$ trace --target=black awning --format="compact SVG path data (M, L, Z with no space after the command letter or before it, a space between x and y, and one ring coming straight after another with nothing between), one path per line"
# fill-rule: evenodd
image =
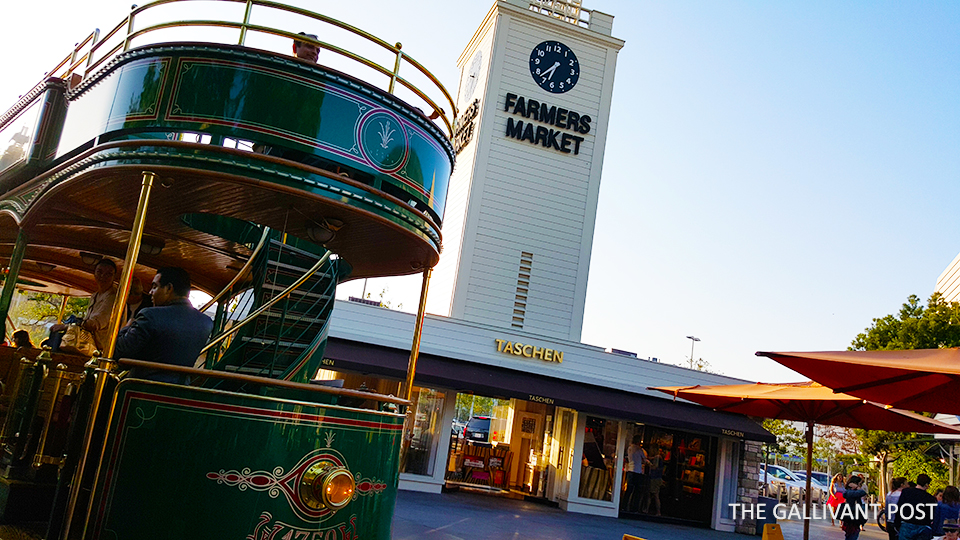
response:
M495 397L510 397L556 405L597 414L655 425L712 434L719 434L765 442L775 442L776 438L756 422L743 415L715 411L698 405L673 401L590 384L428 354L420 353L415 381L420 386L447 388ZM405 378L409 351L329 337L324 356L326 369L357 371L401 379Z

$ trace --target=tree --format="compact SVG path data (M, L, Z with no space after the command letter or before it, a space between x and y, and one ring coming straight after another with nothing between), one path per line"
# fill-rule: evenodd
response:
M389 291L389 287L384 287L379 294L381 307L384 307L390 309L402 310L403 304L402 302L397 304L396 308L392 308L392 300L387 298L387 294ZM372 299L372 293L367 293L366 299Z
M795 455L802 456L806 454L806 444L803 432L788 421L767 418L763 420L763 427L777 438L777 443L771 448L776 454Z
M944 300L940 293L935 292L929 298L925 307L916 295L910 295L897 315L892 314L873 319L872 324L852 341L850 350L907 350L912 349L954 347L960 346L960 304ZM941 485L946 484L946 471L942 464L923 454L914 441L917 434L880 431L856 430L863 454L873 456L878 460L881 483L886 483L888 465L893 464L892 475L914 478L921 473L930 474L934 484Z
M720 374L718 371L714 370L712 364L701 357L693 362L693 368L698 371L715 374Z
M22 327L28 330L33 343L38 344L47 337L47 325L56 321L61 305L63 296L54 294L35 292L22 293L26 297L11 314L11 319L15 321L18 328ZM90 300L90 298L68 297L64 313L65 318L71 315L81 316L86 313Z
M831 459L841 455L860 454L860 441L855 432L854 429L836 426L822 425L819 424L815 426L815 434L817 438L815 445L822 441L833 449ZM826 455L817 455L818 458L826 458Z
M494 398L463 393L458 393L456 400L456 420L465 422L470 419L471 415L476 416L492 416L496 404Z
M855 337L849 350L897 350L943 348L960 346L960 303L945 301L940 293L935 292L930 296L926 307L922 306L917 295L910 295L897 316L892 314L873 319L873 324Z
M931 478L930 491L933 492L938 489L945 488L948 483L948 467L941 462L930 458L918 450L913 452L899 454L895 460L891 462L891 476L895 477L900 476L904 476L911 480L921 473L925 473Z
M56 320L59 313L63 296L54 294L35 292L27 292L25 301L19 307L16 316L26 321L26 324L35 325ZM64 317L71 315L80 316L86 312L90 299L88 298L68 297L67 303L64 313Z

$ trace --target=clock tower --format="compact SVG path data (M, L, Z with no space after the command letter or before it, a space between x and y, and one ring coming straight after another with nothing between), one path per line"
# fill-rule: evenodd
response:
M611 36L613 16L585 9L575 0L497 0L459 58L461 76L457 100L460 112L454 144L458 155L448 194L443 229L444 250L431 280L428 309L433 313L561 339L580 340L599 188L617 55L624 42Z

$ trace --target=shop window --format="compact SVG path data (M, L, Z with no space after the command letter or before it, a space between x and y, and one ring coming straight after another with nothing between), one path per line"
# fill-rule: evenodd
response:
M469 394L458 394L456 401L456 411L451 433L449 458L445 478L449 483L470 484L505 490L511 487L511 472L516 467L517 451L512 445L514 420L516 404L515 400L494 398Z
M579 492L579 497L600 500L611 501L617 458L617 447L619 431L619 422L595 417L587 416L583 446Z
M414 414L408 415L404 433L404 446L402 454L401 472L429 476L433 474L438 446L437 442L442 432L440 425L443 413L444 393L432 389L415 387L413 395L414 401L412 407Z
M676 519L706 524L710 523L716 480L716 462L718 450L718 443L716 438L636 424L628 438L632 447L638 438L646 456L645 466L638 468L643 472L637 474L629 455L625 456L624 470L635 472L630 475L625 475L624 492L621 502L621 512L665 516ZM736 475L731 471L734 493L736 489ZM628 447L628 453L640 456L636 449ZM631 488L628 478L635 480L636 486Z
M453 428L454 436L458 434L475 443L486 443L511 444L511 429L514 419L514 400L489 397L462 393L457 395L456 402L456 409Z

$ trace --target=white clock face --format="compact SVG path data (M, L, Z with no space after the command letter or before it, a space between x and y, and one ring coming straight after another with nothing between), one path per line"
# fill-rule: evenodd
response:
M472 60L467 72L466 78L464 85L463 102L469 101L473 96L477 85L482 64L482 51L477 51Z

